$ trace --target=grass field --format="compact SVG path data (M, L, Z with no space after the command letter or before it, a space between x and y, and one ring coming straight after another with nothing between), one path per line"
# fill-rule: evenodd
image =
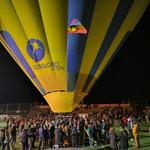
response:
M140 132L140 137L139 135L140 141L140 143L141 147L137 149L140 150L150 150L150 133L146 132L148 133L144 132ZM109 145L101 145L103 146L93 147L94 148L86 147L83 149L87 150L109 150L109 148L110 150ZM135 150L136 149L134 145L134 141L129 141L129 150Z
M138 149L141 150L150 150L150 133L146 132L140 131L140 137L139 135L141 148ZM109 145L99 145L101 146L93 147L94 148L89 147L85 147L78 149L80 148L76 148L76 149L81 150L109 150ZM136 148L134 146L134 141L129 141L129 147L130 145L129 150L135 150ZM65 150L75 150L75 148L68 148ZM19 145L18 143L17 145L17 149L15 150L20 150ZM32 149L34 150L38 150L38 148L34 148L36 149ZM118 129L117 132L118 133L119 128L116 129Z
M150 150L150 133L148 132L148 128L146 127L145 129L145 126L143 126L141 127L140 136L139 134L141 148L137 149L140 150ZM109 149L109 144L105 145L101 145L103 144L99 145L95 147L92 148L90 147L74 148L68 148L58 149L61 150L109 150L110 148ZM136 148L134 146L134 141L129 141L129 150L135 150ZM16 148L16 150L21 150L21 145L19 143L19 139L17 139ZM118 136L120 128L120 127L115 127L115 129ZM38 150L38 148L36 148L32 149L34 150ZM38 147L38 143L36 143L36 146ZM45 149L45 150L49 150L47 149L49 148Z

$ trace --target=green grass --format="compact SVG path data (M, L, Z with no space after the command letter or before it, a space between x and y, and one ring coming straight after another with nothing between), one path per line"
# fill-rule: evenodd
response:
M143 130L143 128L145 129L145 125L143 125L142 127L141 125L141 130L139 135L141 148L138 149L141 150L150 150L150 133L148 132L148 128L146 125L146 129L147 130ZM109 144L105 145L100 145L96 147L90 148L92 147L83 147L82 150L108 150L109 148ZM129 150L135 150L136 148L134 146L134 141L129 141ZM20 150L21 149L21 145L19 143L19 139L17 139L16 148L16 150ZM115 128L117 135L118 135L120 131L120 127L115 127ZM38 150L38 148L36 148L32 149L34 150ZM36 143L36 146L38 147L38 143ZM68 150L71 150L71 148L68 148ZM0 125L1 127L1 123Z
M140 150L150 150L150 134L147 132L140 132L140 136L139 134L141 148L138 149ZM102 147L102 145L95 147L91 148L89 147L85 147L82 149L89 150L107 150L109 146L109 144L105 145L103 145ZM129 141L129 150L135 150L134 143L134 141ZM20 150L20 145L21 144L17 143L17 149L15 150ZM36 149L32 149L34 150L38 150L38 148L34 148ZM39 146L37 144L39 143L36 143L36 146ZM69 149L71 150L71 148Z
M3 128L5 128L7 125L7 123L5 122L0 122L0 129Z
M137 149L139 150L150 150L150 134L148 130L148 126L147 125L143 125L143 123L140 129L139 135L140 145L142 147ZM86 150L105 150L109 149L109 144L107 145L105 145L92 148L88 147L84 149ZM129 141L129 150L134 150L136 149L134 145L134 141ZM115 127L115 128L117 135L118 135L120 131L120 127Z

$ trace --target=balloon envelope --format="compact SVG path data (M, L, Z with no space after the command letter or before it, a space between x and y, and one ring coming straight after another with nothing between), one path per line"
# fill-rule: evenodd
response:
M73 110L90 90L95 82L102 74L121 47L134 28L149 3L149 0L128 0L124 1L116 0L38 0L0 0L0 40L10 54L17 63L44 97L54 112L69 112Z

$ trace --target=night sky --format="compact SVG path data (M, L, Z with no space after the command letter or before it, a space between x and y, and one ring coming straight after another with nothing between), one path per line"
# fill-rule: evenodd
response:
M103 75L95 85L91 91L86 99L90 102L94 101L96 103L100 102L103 103L108 103L119 102L122 100L133 100L140 101L149 100L149 104L150 102L150 52L149 54L150 48L150 5L149 5L146 11L134 30L131 34L130 36L118 53Z
M150 102L150 57L149 53L150 49L150 6L149 6L133 32L123 46L103 75L98 81L92 89L88 96L84 100L85 102L96 103L117 103L123 100L134 100L142 102L142 101L149 100ZM0 45L0 102L6 103L13 102L33 102L38 101L45 102L41 95L31 82L19 67L13 60L1 44Z

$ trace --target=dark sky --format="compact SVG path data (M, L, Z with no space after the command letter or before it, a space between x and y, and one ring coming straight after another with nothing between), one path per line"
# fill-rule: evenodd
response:
M149 100L150 103L150 52L149 54L150 48L150 5L143 16L130 36L112 62L109 66L108 68L103 75L95 85L89 94L87 98L86 96L87 101L92 102L92 101L105 103L118 102L121 100L127 100L127 99L139 101Z
M140 101L149 100L150 102L150 57L149 53L150 49L150 5L144 15L128 39L107 69L103 75L95 85L92 89L88 96L85 98L85 102L100 103L109 103L118 102L122 100L128 99ZM0 102L34 102L36 98L36 100L40 101L44 101L41 95L31 82L22 71L3 47L4 46L0 45Z
M23 72L20 68L15 62L4 48L0 44L0 102L29 102L34 101L35 98L43 98L31 82Z

